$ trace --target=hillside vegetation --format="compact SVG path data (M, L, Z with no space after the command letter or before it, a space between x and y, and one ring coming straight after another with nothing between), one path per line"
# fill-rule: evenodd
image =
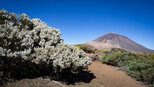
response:
M100 59L100 61L107 64L116 66L121 67L118 69L121 69L125 71L126 71L127 74L133 77L137 80L145 82L145 84L150 84L150 86L154 87L154 63L153 54L149 55L145 55L132 53L121 49L117 49L113 48L110 52L104 54Z
M75 46L80 50L82 50L87 53L94 53L98 50L96 49L92 49L85 45L78 45L80 46Z

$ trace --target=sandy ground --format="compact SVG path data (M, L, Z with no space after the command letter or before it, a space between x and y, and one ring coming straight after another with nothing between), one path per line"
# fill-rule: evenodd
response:
M116 70L116 67L111 66L104 64L103 64L99 62L93 62L91 66L89 66L89 71L90 69L92 73L93 72L96 77L93 81L96 82L101 81L105 84L102 85L105 87L146 87L142 85L138 82L132 78L122 71L118 70ZM100 85L99 87L101 87Z
M74 86L70 86L73 87L147 87L138 82L134 79L129 76L124 72L119 70L116 70L116 67L111 66L104 64L101 63L97 61L95 62L94 62L89 66L89 70L91 70L91 71L94 75L95 76L97 77L93 79L90 83L85 84L80 83Z
M9 84L5 86L8 87L147 87L143 85L139 82L138 82L134 79L129 76L124 72L119 70L116 70L116 67L111 66L104 64L101 63L97 61L95 62L94 62L89 66L89 70L92 71L89 73L93 73L95 77L96 78L94 78L89 82L88 83L82 82L75 83L75 85L66 85L65 83L65 85L60 82L52 81L49 79L38 78L36 79L25 79L17 82L9 83Z

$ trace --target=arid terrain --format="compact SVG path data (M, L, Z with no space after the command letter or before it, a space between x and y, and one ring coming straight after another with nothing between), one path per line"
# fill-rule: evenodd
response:
M0 11L0 87L154 87L154 18L154 0L30 0L32 1L24 0L1 0Z
M40 78L29 79L25 79L18 81L6 84L5 87L147 87L145 86L140 82L138 82L134 79L129 76L124 72L120 70L117 70L116 67L111 66L109 65L103 64L97 61L95 61L89 66L90 74L91 72L94 76L92 77L94 78L90 80L92 81L82 82L83 81L79 82L78 82L74 84L70 84L68 85L64 83L62 83L59 81L51 81L50 79L46 78L44 78L44 79L40 77Z

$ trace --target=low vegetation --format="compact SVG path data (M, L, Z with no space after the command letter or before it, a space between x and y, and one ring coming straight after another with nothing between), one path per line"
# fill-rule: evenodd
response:
M86 55L82 50L78 50L76 47L68 45L64 43L63 39L60 38L61 34L58 30L50 27L45 24L45 23L38 19L33 19L31 20L26 14L22 14L19 18L16 14L12 13L8 13L6 10L1 10L0 13L0 84L1 84L5 81L29 77L32 77L44 75L49 75L51 74L57 77L64 74L62 73L78 73L86 69L91 62L91 59L88 57Z
M86 45L77 45L79 46L75 46L80 50L82 50L87 53L108 53L108 51L106 50L101 50L93 49L89 47Z
M149 55L150 60L151 59L154 59L154 53L153 53Z
M75 46L80 50L82 50L87 53L94 53L98 50L94 49L92 49L85 45L81 45L79 46Z
M100 52L104 53L108 53L108 51L106 50L100 50Z
M146 83L146 84L150 84L150 86L154 87L154 63L153 54L149 55L145 55L132 53L121 49L117 49L113 48L111 51L103 55L101 59L100 57L100 61L107 64L116 66L121 67L122 70L126 71L127 74L135 78L136 78L136 80L142 81Z

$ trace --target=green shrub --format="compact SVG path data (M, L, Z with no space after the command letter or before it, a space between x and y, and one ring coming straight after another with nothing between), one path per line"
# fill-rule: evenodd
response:
M119 59L116 59L118 55L108 54L105 55L99 60L107 64L113 65L117 66L118 60Z
M80 50L81 50L80 46L75 46Z
M116 66L121 67L123 67L127 74L135 78L136 78L136 80L142 81L147 83L148 84L153 84L154 80L154 61L151 57L154 55L152 54L148 56L149 55L145 55L137 54L125 51L125 50L113 48L110 52L103 55L101 59L100 57L100 61L107 64ZM149 58L150 56L150 60Z
M87 53L94 53L96 51L92 49L85 45L80 45L82 46L77 46L78 49L82 50Z
M106 50L99 50L103 53L108 53L108 51Z
M154 53L153 53L148 56L152 59L154 59Z

